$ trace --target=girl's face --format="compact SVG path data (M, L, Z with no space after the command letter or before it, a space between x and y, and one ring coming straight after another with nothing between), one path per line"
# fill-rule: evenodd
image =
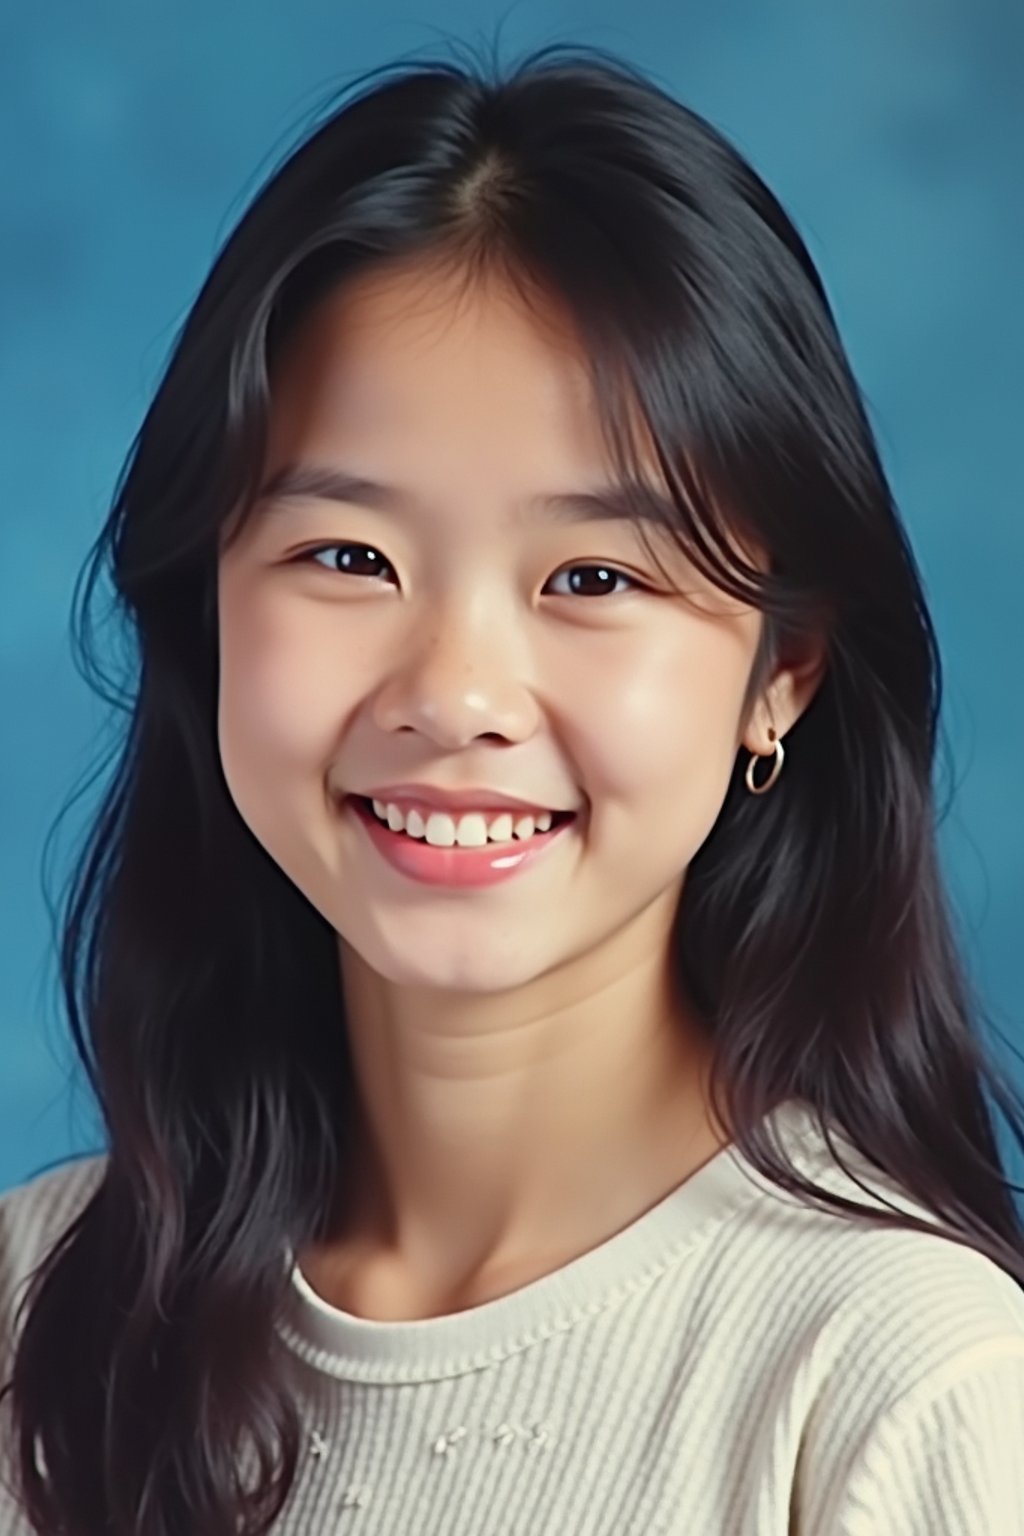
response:
M630 521L556 519L547 499L608 486L611 474L577 345L553 308L533 310L495 283L470 289L408 270L368 276L324 301L292 338L276 370L266 480L289 465L314 466L388 485L387 505L283 495L263 501L219 565L220 751L227 784L242 817L273 859L375 974L404 988L486 993L520 989L572 962L599 967L603 945L632 927L639 947L663 943L689 863L716 821L747 721L740 716L763 619L712 589L664 534L652 529L662 572ZM544 856L495 886L424 885L390 865L343 796L405 781L502 793L579 815ZM763 728L749 742L765 750Z

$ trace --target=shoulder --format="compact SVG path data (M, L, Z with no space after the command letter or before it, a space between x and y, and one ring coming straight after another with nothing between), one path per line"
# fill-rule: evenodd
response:
M39 1173L18 1185L0 1193L0 1331L6 1333L11 1321L11 1313L26 1283L60 1236L85 1207L102 1180L108 1159L106 1152L76 1158Z
M786 1392L799 1443L794 1444L798 1506L806 1520L797 1529L853 1531L866 1511L883 1523L898 1512L906 1532L1004 1531L993 1511L1010 1490L1024 1501L1024 1459L1018 1454L1024 1428L1024 1291L1016 1278L981 1251L945 1235L938 1217L870 1164L844 1138L836 1138L843 1165L822 1145L805 1145L796 1159L813 1183L870 1209L894 1209L924 1222L928 1230L880 1225L870 1219L806 1206L788 1193L752 1204L748 1240L767 1325L762 1366ZM940 1517L928 1494L929 1480L946 1483L951 1510Z
M788 1468L787 1502L794 1536L826 1531L838 1536L885 1529L911 1536L1024 1536L1019 1514L1024 1507L1024 1293L1017 1278L984 1252L946 1234L938 1217L833 1130L832 1145L792 1117L787 1124L801 1133L786 1150L809 1183L867 1210L863 1215L811 1203L798 1193L781 1189L743 1163L761 1193L739 1205L705 1248L701 1293L712 1299L695 1314L719 1374L728 1369L738 1421L763 1438L761 1463L770 1469ZM870 1213L889 1213L903 1224L882 1225ZM687 1316L692 1338L695 1317L691 1292ZM746 1418L756 1400L756 1431Z
M752 1203L749 1239L764 1283L777 1290L776 1300L806 1344L813 1338L823 1364L874 1381L875 1391L883 1398L914 1385L914 1378L992 1340L1010 1339L1024 1348L1024 1291L1016 1279L985 1253L945 1233L940 1218L869 1161L844 1137L833 1134L835 1152L813 1135L794 1145L794 1162L814 1185L870 1210L914 1218L927 1228L882 1224L870 1217L805 1203L803 1198L771 1187L769 1198Z
M1024 1389L1024 1291L1011 1275L987 1255L937 1232L889 1229L859 1223L847 1230L818 1231L812 1266L799 1281L805 1297L804 1322L799 1348L814 1353L816 1386L810 1424L843 1427L844 1438L867 1432L876 1418L915 1394L918 1401L979 1370L993 1391L1014 1381L1018 1392Z
M797 1169L812 1186L852 1203L862 1214L812 1202L801 1193L781 1189L741 1159L745 1175L759 1191L739 1204L701 1252L708 1294L717 1299L704 1316L715 1352L736 1347L729 1340L742 1335L745 1367L785 1392L795 1423L843 1425L850 1434L923 1382L935 1382L977 1357L1024 1352L1024 1293L1017 1279L991 1257L945 1232L939 1218L833 1129L832 1145L793 1115L786 1123L782 1140ZM888 1214L897 1225L879 1223L875 1214Z
M102 1179L108 1155L94 1154L74 1159L48 1169L0 1193L0 1391L9 1380L17 1336L21 1326L20 1304L32 1277L56 1241L85 1206ZM0 1479L0 1532L29 1532L28 1524L13 1496L10 1481L9 1402L4 1401L0 1447L3 1451L4 1474Z
M871 1337L880 1339L882 1356L914 1353L922 1364L954 1357L991 1337L1009 1337L1024 1343L1024 1293L1018 1280L998 1263L959 1236L950 1236L939 1217L882 1171L870 1164L848 1140L836 1138L842 1163L823 1147L814 1153L809 1166L818 1185L866 1208L912 1218L926 1226L882 1225L870 1218L814 1213L807 1221L807 1248L817 1256L816 1277L829 1303L837 1338L845 1332L857 1337L862 1364Z
M986 1255L935 1233L861 1228L835 1238L834 1253L805 1287L816 1305L796 1356L812 1369L800 1423L796 1501L804 1517L797 1530L830 1530L841 1536L863 1529L898 1528L909 1536L1003 1536L1024 1531L1016 1522L1024 1500L1024 1293L1015 1279Z

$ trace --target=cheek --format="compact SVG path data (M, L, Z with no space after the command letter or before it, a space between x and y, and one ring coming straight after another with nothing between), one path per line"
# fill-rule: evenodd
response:
M310 773L323 767L339 727L339 696L340 668L331 668L328 652L314 652L280 616L265 609L257 611L226 611L221 619L218 709L218 736L223 769L234 798L247 815L268 796L280 807L292 786L301 793Z
M579 729L591 744L591 758L604 763L607 779L627 793L631 788L664 785L672 790L695 777L717 781L723 771L728 775L737 749L739 718L752 652L748 639L697 621L691 634L670 633L659 644L646 635L644 645L631 652L623 648L601 673L600 688L592 688L575 717Z

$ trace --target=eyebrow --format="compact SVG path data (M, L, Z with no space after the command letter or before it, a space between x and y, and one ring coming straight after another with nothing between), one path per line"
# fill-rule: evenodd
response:
M290 462L273 473L262 486L255 501L261 515L277 515L291 510L289 502L299 499L321 499L407 515L416 505L416 497L403 489L345 471L341 468ZM662 527L676 525L680 513L668 493L652 485L639 486L612 483L592 490L541 495L529 499L528 508L555 522L572 523L595 521L643 521Z

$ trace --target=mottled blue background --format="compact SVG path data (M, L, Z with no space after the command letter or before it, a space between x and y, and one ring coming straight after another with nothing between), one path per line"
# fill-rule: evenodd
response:
M0 1189L100 1136L62 1025L51 931L41 884L43 843L54 817L104 741L104 714L73 668L67 628L72 587L169 347L219 243L274 160L296 139L330 89L358 71L396 56L491 38L500 19L502 56L548 41L599 43L646 67L726 132L753 161L794 216L823 272L924 572L945 658L953 799L940 837L968 960L986 1007L1018 1050L1024 1025L1021 966L1024 854L1020 467L1022 58L1024 8L1010 0L776 0L772 3L588 0L435 6L249 0L246 5L52 0L45 7L9 6L0 25L0 337L0 582L0 676L4 705L0 954ZM94 785L67 815L48 864L54 892L97 791ZM1022 1063L996 1044L1019 1084Z

